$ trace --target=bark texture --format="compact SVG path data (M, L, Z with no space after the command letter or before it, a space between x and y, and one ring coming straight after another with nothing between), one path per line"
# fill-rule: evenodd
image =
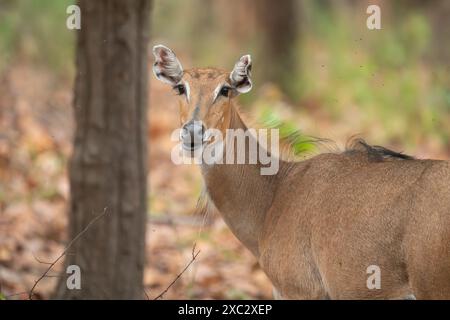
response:
M146 145L147 119L146 115L148 82L147 67L147 51L151 0L80 0L82 29L78 31L77 46L77 74L75 83L74 102L76 125L73 155L69 167L71 194L69 226L69 240L75 237L86 225L107 208L107 214L93 225L73 246L66 258L66 265L77 264L81 269L81 290L67 290L66 277L62 277L54 296L59 299L143 299L143 272L145 261L145 251L147 150Z

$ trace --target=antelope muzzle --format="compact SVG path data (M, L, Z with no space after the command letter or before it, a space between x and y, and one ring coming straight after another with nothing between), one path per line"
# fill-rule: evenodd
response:
M184 150L192 152L200 148L206 140L205 134L206 130L202 122L200 121L192 121L192 120L183 125L180 134L180 139L182 143L182 146Z

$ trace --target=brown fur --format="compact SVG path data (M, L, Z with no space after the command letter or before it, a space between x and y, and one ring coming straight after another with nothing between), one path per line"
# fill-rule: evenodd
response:
M372 147L358 140L353 149L342 153L325 153L300 162L281 161L279 173L272 176L260 176L259 165L201 165L208 196L238 239L253 253L281 296L290 299L371 299L376 298L397 299L413 294L419 299L450 299L450 166L448 161L419 160L379 147ZM221 129L246 127L230 97L211 107L211 93L220 82L227 81L229 73L216 69L195 69L185 72L183 78L190 83L191 103L180 97L182 123L187 120L194 104L202 103L200 119L210 127L218 123ZM381 289L370 290L366 287L367 269L372 264L381 268Z

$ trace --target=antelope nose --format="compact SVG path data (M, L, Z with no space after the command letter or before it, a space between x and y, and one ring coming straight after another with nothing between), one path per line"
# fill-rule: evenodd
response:
M205 128L201 121L188 121L182 128L180 134L180 138L182 142L183 148L191 151L196 149L202 145L203 141L203 136L205 132Z

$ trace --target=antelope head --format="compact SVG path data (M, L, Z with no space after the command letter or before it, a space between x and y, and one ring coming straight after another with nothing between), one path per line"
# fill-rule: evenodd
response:
M153 52L155 60L152 71L159 80L170 85L178 96L180 112L180 123L181 129L180 138L184 149L191 152L212 141L208 129L218 129L224 134L229 124L232 105L231 101L239 94L248 92L252 89L251 74L251 55L244 55L237 62L231 72L216 68L195 68L184 70L181 64L172 50L162 45L153 46Z

